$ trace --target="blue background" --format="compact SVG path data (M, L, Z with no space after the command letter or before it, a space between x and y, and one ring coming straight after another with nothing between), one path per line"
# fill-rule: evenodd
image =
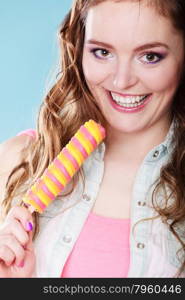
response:
M4 1L0 0L0 104L0 142L14 136L19 132L26 129L35 127L38 109L48 88L48 83L50 87L57 72L57 67L59 55L57 40L57 33L58 27L71 6L72 0L8 0Z

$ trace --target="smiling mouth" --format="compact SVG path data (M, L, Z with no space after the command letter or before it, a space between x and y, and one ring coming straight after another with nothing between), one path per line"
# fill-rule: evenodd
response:
M118 105L124 108L130 109L138 107L144 104L144 103L148 98L151 94L140 95L130 96L132 95L122 96L117 94L109 91L109 93L113 101Z

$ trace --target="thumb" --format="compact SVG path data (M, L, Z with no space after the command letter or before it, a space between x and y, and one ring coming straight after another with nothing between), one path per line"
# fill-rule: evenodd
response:
M30 232L29 235L29 240L26 246L25 247L25 253L24 264L24 268L23 272L24 272L28 275L25 277L32 277L33 272L34 274L35 264L36 260L34 250L32 238L33 236L32 232Z
M29 234L28 232L29 238L28 242L25 247L25 250L32 251L33 251L33 232L29 232Z

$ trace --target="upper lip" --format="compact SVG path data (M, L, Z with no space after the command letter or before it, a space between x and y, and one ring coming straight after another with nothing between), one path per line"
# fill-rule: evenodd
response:
M110 92L118 95L119 96L126 97L130 97L143 96L149 95L149 93L144 93L146 94L142 93L144 94L122 94L117 92L111 91Z

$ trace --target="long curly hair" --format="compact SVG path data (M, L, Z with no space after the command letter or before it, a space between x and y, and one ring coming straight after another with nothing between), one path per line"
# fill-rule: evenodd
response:
M84 41L86 16L89 8L107 0L75 0L69 12L66 16L59 29L60 58L60 70L56 82L43 101L39 111L36 131L38 136L29 148L25 150L23 161L13 169L7 181L5 198L2 204L2 220L12 206L13 199L18 199L16 203L21 205L21 199L29 187L42 175L44 171L56 156L67 143L82 124L89 119L93 119L106 127L106 121L98 107L95 100L86 83L82 67L82 53ZM174 138L175 147L170 162L161 169L160 177L156 183L152 198L153 205L158 214L169 227L169 229L179 241L182 246L182 250L185 254L185 244L178 231L178 227L185 219L185 79L185 66L182 74L180 83L175 95L172 109L172 113L175 121L174 132ZM146 1L148 5L152 6L163 16L170 18L175 28L181 32L185 40L185 0L133 0L136 2ZM163 207L157 202L157 196L159 189L169 187L171 194L167 195ZM73 179L72 192L81 174L79 173ZM179 271L179 275L185 268L185 258ZM34 213L36 228L38 228L38 215ZM169 200L172 196L174 201L168 205ZM120 2L125 0L112 0L110 1ZM185 227L184 229L184 238L185 236Z

